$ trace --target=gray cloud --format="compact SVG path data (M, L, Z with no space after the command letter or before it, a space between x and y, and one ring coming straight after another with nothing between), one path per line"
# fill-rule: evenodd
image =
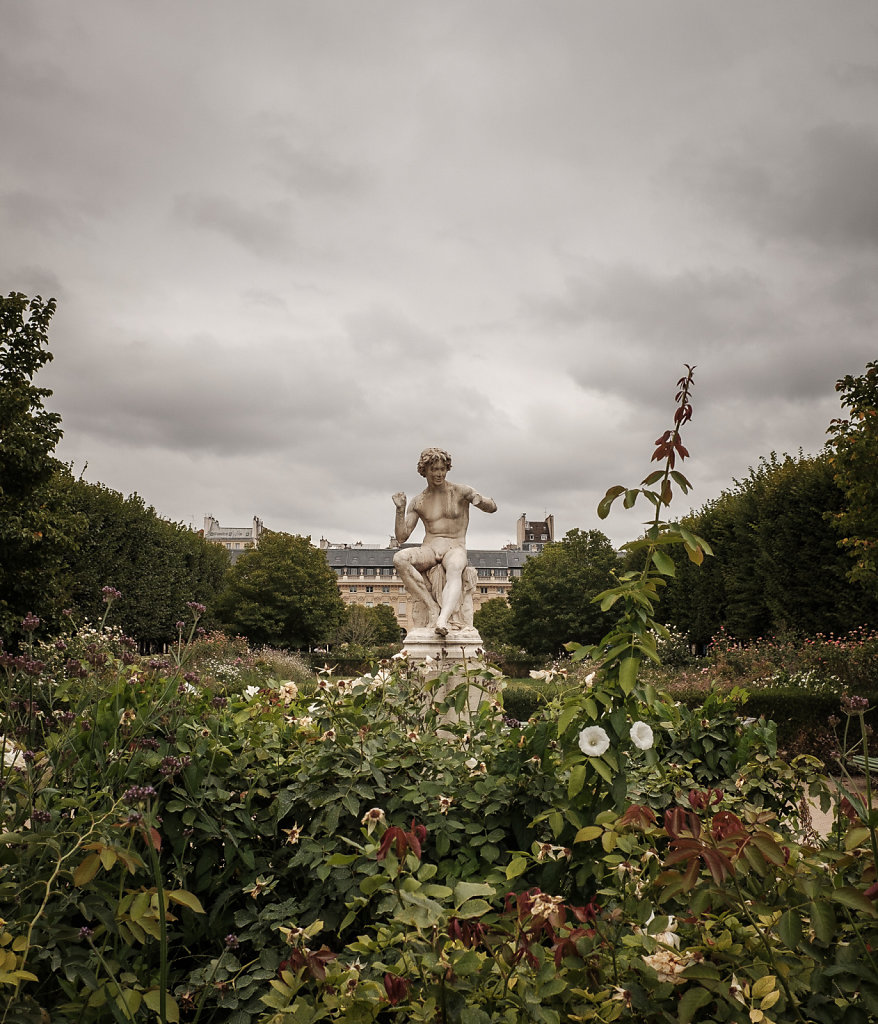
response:
M174 202L174 214L185 222L227 238L261 258L281 257L290 251L294 243L293 212L290 204L285 201L257 204L245 203L228 196L191 194L179 195Z
M745 153L729 153L718 160L683 173L707 202L748 225L757 236L781 243L807 242L816 246L874 249L878 246L878 196L874 184L878 177L878 130L873 126L839 122L827 122L813 126L798 137L784 136L767 145L760 161Z

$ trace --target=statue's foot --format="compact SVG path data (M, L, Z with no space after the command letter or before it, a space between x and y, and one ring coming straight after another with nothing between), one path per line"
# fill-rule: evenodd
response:
M435 626L435 631L437 635L443 637L447 636L449 630L447 626L443 624L437 623Z

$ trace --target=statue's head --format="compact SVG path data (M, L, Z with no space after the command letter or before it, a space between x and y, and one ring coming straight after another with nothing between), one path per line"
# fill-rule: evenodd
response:
M428 468L435 462L443 462L447 472L451 469L452 461L451 456L446 450L436 447L429 447L422 451L418 462L417 471L422 477L426 477Z

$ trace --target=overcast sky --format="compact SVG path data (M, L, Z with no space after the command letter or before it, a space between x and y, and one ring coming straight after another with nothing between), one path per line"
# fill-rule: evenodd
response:
M653 442L671 421L675 383L687 362L697 365L687 473L695 487L676 514L712 499L771 451L817 453L840 407L834 381L878 357L878 13L874 0L737 0L309 0L162 2L4 0L0 40L0 289L59 299L50 339L55 360L39 377L66 430L58 454L88 479L143 496L164 517L200 526L205 512L238 527L258 514L268 527L344 542L386 543L393 525L392 492L422 489L414 467L423 446L446 446L455 458L451 476L497 499L497 515L472 514L470 547L499 546L514 539L516 518L555 513L557 530L601 528L617 543L638 536L646 510L619 511L601 524L594 506L610 484L635 485L648 471Z

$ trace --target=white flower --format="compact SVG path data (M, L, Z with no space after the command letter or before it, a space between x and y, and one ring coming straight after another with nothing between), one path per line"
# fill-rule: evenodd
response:
M610 745L609 737L603 728L596 726L590 726L582 730L579 735L579 747L586 755L595 757L603 755L608 749Z
M447 814L453 801L452 797L440 795L439 798L439 812L443 814Z
M544 670L531 670L529 673L530 678L541 680L546 679L548 673Z
M584 681L586 688L591 688L594 682L596 676L596 672L592 672L585 677Z
M383 809L375 807L366 812L361 820L361 824L365 826L370 835L378 824L386 824L386 817Z
M285 705L289 705L298 694L298 688L295 682L291 681L286 681L281 683L278 693L281 699Z
M255 685L251 685L244 688L243 695L246 700L250 701L258 695L260 691L259 687Z
M630 737L633 744L640 750L650 750L653 746L654 740L653 731L649 725L641 721L637 721L633 723L630 732Z

